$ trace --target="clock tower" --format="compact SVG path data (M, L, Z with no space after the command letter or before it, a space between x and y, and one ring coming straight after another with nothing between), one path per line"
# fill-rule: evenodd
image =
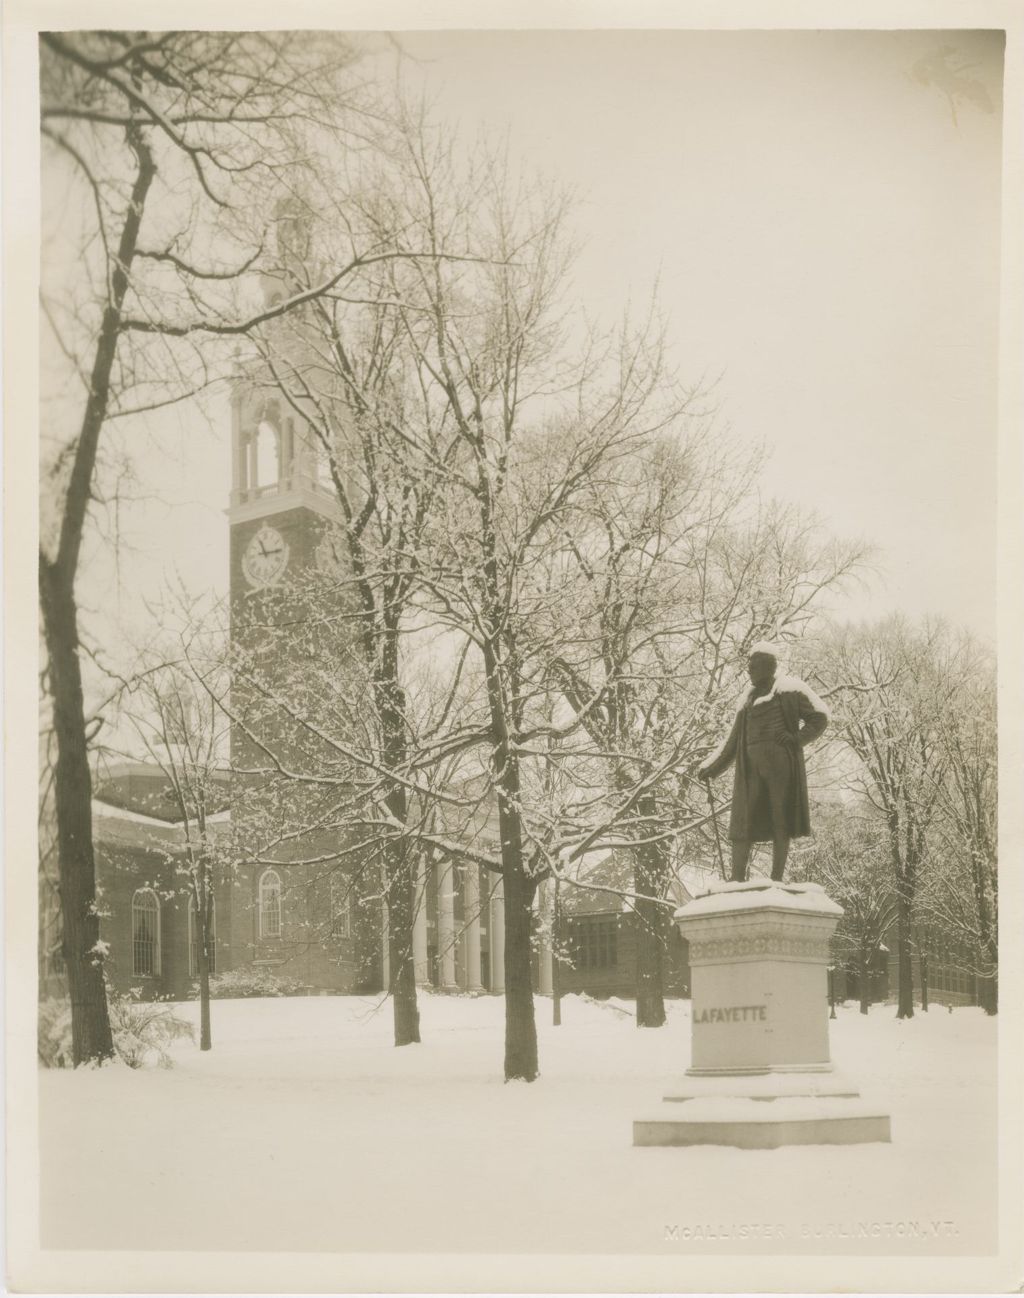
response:
M321 481L322 458L301 417L270 383L270 374L257 372L236 380L232 396L231 496L228 513L230 529L230 592L233 617L258 600L258 592L289 583L307 571L317 558L328 574L338 570L332 544L326 557L321 543L342 515L332 488ZM307 208L294 196L279 201L273 218L280 270L261 277L265 305L274 306L291 287L302 282L311 258ZM287 360L301 345L302 330L294 319L288 328L276 323L275 346Z
M358 866L339 833L323 829L321 810L304 811L307 802L330 795L300 782L290 786L273 772L274 757L288 765L316 771L320 759L314 742L284 714L262 710L258 691L237 676L232 687L232 818L244 839L265 842L250 864L236 869L230 940L235 963L260 967L305 986L337 991L377 990L382 982L379 879ZM287 699L294 696L300 712L313 705L301 696L307 675L305 664L344 674L336 640L301 631L318 573L327 580L318 588L342 610L346 605L343 551L339 539L343 516L332 486L320 478L318 449L301 418L259 373L236 379L231 400L231 493L228 511L230 558L229 579L231 636L236 649L251 653L257 672ZM278 284L264 285L269 303ZM367 891L378 899L367 904Z
M232 488L228 513L230 532L230 591L233 610L240 607L257 592L279 584L310 568L331 524L340 520L340 512L332 491L319 480L315 450L293 416L282 414L281 401L239 381L232 397Z

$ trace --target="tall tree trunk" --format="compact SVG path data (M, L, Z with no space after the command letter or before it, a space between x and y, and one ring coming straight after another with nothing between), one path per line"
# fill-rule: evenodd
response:
M522 683L516 673L514 647L506 629L504 644L499 629L505 622L505 608L498 574L497 545L489 486L482 468L480 474L484 600L484 625L491 629L481 644L490 723L491 761L497 802L505 911L505 1080L534 1081L539 1073L537 1038L532 979L532 907L538 881L528 873L524 853L519 760L513 743L516 724L516 699L520 699Z
M981 1005L987 1015L995 1015L998 1011L998 973L994 966L991 973L982 974L979 978L979 997Z
M78 645L75 600L70 586L52 566L41 565L41 592L57 751L54 787L58 850L59 886L63 925L63 949L72 1013L72 1064L109 1060L114 1052L106 998L102 955L97 946L101 930L96 907L95 867L91 818L91 790Z
M664 963L666 952L666 915L660 900L664 887L666 866L663 847L659 844L645 844L636 848L634 878L636 894L636 948L637 954L636 977L636 1023L638 1027L662 1027L666 1021L664 997Z
M196 931L200 1010L200 1051L209 1051L212 1047L210 993L210 977L211 953L213 946L212 923L213 901L210 867L204 855L200 862L196 904Z
M914 1016L914 998L912 952L911 901L905 885L901 880L897 908L898 922L897 943L898 967L898 995L897 1018L909 1018Z
M929 966L927 949L923 943L918 942L921 995L921 1007L923 1012L929 1012Z
M389 871L390 876L388 901L389 943L393 1013L394 1043L396 1047L420 1042L419 1016L415 976L413 941L413 925L416 897L415 865L408 851L402 850L403 845L398 849L402 859Z
M413 933L416 897L415 860L406 843L398 842L384 847L388 903L388 936L394 1039L395 1047L420 1042L419 1016L415 976ZM406 724L406 698L399 681L398 630L388 620L382 645L379 673L375 683L378 715L382 725L384 766L390 770L399 771L407 761ZM389 814L394 821L405 827L408 816L408 797L404 785L395 783L388 788L385 799Z
M871 951L862 947L859 956L859 972L858 976L859 986L859 1010L862 1015L868 1015L871 1001L870 981L871 957Z
M199 937L198 950L200 1005L200 1051L209 1051L212 1047L210 995L210 967L208 938L205 932Z
M553 882L552 937L552 1026L561 1026L561 990L562 980L561 967L561 920L560 881L556 875Z
M117 259L110 272L110 295L100 324L85 410L66 491L57 553L52 562L40 551L40 598L47 650L57 750L54 786L64 947L72 1014L72 1049L74 1065L111 1058L113 1050L99 941L99 921L95 905L95 864L91 817L91 782L80 663L75 582L88 505L91 498L99 438L105 422L124 302L146 200L156 169L141 128L131 125L125 136L139 163L118 245Z
M503 742L496 750L497 796L504 888L505 932L504 970L505 974L505 1080L534 1081L539 1074L538 1051L532 976L532 910L537 883L527 872L523 851L521 813L519 809L521 794L518 761Z
M998 945L993 926L987 926L983 931L984 939L982 943L981 955L986 964L986 969L977 976L978 1002L988 1015L995 1015L998 1011Z
M199 892L200 902L196 909L196 917L199 922L199 931L196 936L197 946L196 953L199 957L199 1050L213 1049L213 1034L210 1028L210 957L215 939L213 935L213 892L209 864L204 863Z
M979 1000L987 1015L996 1015L998 1008L998 958L997 917L994 903L995 891L987 886L988 880L987 860L979 854L975 854L975 887L981 939L982 957L988 960L990 972L979 975Z
M534 1081L539 1073L537 1038L532 983L532 950L531 941L532 907L536 886L525 874L521 866L504 872L505 943L504 960L505 982L505 1048L504 1071L506 1080Z

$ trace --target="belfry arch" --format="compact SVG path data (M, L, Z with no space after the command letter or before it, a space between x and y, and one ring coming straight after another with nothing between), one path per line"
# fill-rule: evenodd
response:
M316 491L318 486L316 459L313 449L297 429L294 416L283 413L278 402L270 400L255 402L239 390L233 403L232 505L239 506L270 495L279 495L298 490Z

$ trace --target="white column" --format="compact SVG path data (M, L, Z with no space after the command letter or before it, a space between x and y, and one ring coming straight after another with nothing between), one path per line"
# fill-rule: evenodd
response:
M546 880L540 886L537 893L540 924L538 986L538 993L549 996L553 990L553 963L551 929L552 917L552 901L550 881Z
M438 867L437 923L439 977L439 989L445 991L457 990L455 971L454 890L454 880L453 865L449 859L440 863Z
M290 490L293 486L294 472L294 421L290 418L282 421L279 443L279 479L282 491Z
M232 499L233 503L238 503L239 493L243 487L244 467L244 445L241 432L241 398L237 392L232 396L231 409L232 439L231 470L231 479Z
M469 863L465 866L463 898L465 938L464 946L465 968L465 989L473 994L484 990L480 979L481 956L479 867L474 863Z
M499 881L497 886L491 896L490 907L490 950L491 972L491 991L497 993L503 992L505 987L504 963L505 929L503 882Z
M248 443L240 441L235 453L235 471L238 481L237 489L238 493L237 500L242 503L248 490L252 485L252 476L249 461L249 454Z
M254 428L250 433L249 439L246 445L247 461L247 487L250 492L259 485L258 476L258 432Z
M418 986L425 986L429 984L429 978L427 929L426 868L422 856L418 868L414 903L415 909L413 924L413 952L415 981Z

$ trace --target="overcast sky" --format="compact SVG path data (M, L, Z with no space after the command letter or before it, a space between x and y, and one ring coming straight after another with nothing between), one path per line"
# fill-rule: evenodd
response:
M722 415L743 439L768 444L764 491L815 509L838 535L868 538L879 546L880 578L844 608L852 618L894 611L941 614L995 639L995 497L1002 39L1000 33L710 32L419 33L402 37L410 83L421 82L470 138L483 126L508 132L512 151L578 190L576 226L584 242L574 286L590 309L612 318L628 298L645 299L657 278L683 378L718 375ZM177 418L192 431L181 454L159 464L170 508L147 507L122 520L139 549L137 570L153 575L176 557L187 581L227 583L228 420L211 431L184 413Z

